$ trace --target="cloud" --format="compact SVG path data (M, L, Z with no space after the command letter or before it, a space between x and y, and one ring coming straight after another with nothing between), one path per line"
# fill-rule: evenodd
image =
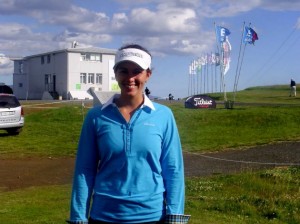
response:
M62 11L66 12L71 6L71 0L49 0L45 1L35 0L26 0L28 1L20 0L1 0L0 11L1 14L8 15L31 16L35 17L35 15L40 15L44 13L42 12L49 11Z
M21 40L25 38L23 37L31 39L35 37L36 35L37 34L33 34L29 28L30 27L25 26L21 24L15 23L0 23L0 31L1 29L0 37L1 39L5 39L10 40L10 39Z
M165 7L160 5L157 10L151 10L147 8L133 8L127 15L124 13L114 14L112 21L112 32L116 35L122 35L124 42L129 43L135 42L147 46L162 55L170 53L185 54L191 53L191 51L195 51L203 46L201 38L197 38L197 40L185 41L191 38L196 34L200 32L200 25L197 20L197 16L194 10L189 8ZM195 42L191 47L185 46L191 42ZM180 46L185 47L181 50Z
M11 64L11 60L3 54L0 53L0 68L6 68Z
M268 10L275 11L299 11L300 9L300 2L297 0L264 0L266 1L261 1L261 7Z
M189 55L194 55L196 56L202 53L209 52L214 49L215 42L214 38L210 38L215 34L212 32L204 32L200 35L205 41L201 40L199 37L192 34L180 35L160 36L146 37L129 37L123 40L126 43L138 43L142 45L147 46L152 51L154 55L158 56L175 55L182 55L180 56Z
M151 33L155 34L160 33L160 34L173 33L187 33L194 32L198 30L197 24L195 20L196 16L195 12L191 9L185 8L171 8L160 10L155 12L144 8L139 8L132 10L130 15L131 25L132 28L135 27L143 33L141 27L147 27L146 32L151 34Z
M114 15L112 23L113 30L114 34L120 33L121 34L149 36L165 35L183 33L195 32L198 28L198 27L194 20L195 18L195 14L192 10L188 9L171 9L160 11L151 11L145 8L136 8L138 9L133 9L129 15L122 14L118 14Z
M7 57L4 54L0 53L0 76L7 75L12 75L13 66L13 62Z
M76 40L79 44L79 47L91 47L96 45L100 43L107 43L111 41L112 39L111 35L103 34L79 33L73 32L66 30L52 38L54 42L58 42L60 47L63 48L68 48L70 47L72 42Z
M18 15L19 23L0 23L0 51L11 54L30 54L58 48L69 47L72 41L77 41L82 46L95 46L113 43L114 41L143 43L151 49L161 55L172 54L195 54L200 52L213 50L214 42L214 33L209 29L205 28L205 21L209 18L223 18L230 17L259 8L267 10L300 10L300 2L293 0L286 1L280 0L250 0L246 1L230 0L221 1L217 0L144 0L113 0L121 6L115 13L99 11L81 7L71 0L49 0L45 1L35 0L2 0L0 11L1 15ZM300 23L298 19L297 28Z
M21 24L15 23L0 23L0 31L1 29L0 38L0 51L4 52L8 55L12 55L19 56L23 55L29 52L40 52L46 49L53 48L56 43L47 46L51 40L51 35L46 33L33 32L29 27Z
M103 32L109 31L110 24L110 20L108 16L104 13L98 12L92 12L88 10L81 7L73 6L66 12L59 11L51 12L47 17L43 16L39 17L39 22L43 24L48 25L62 26L67 28L68 30L78 32L88 32L92 33Z
M213 18L230 17L235 16L242 13L248 12L260 6L261 2L260 0L250 0L246 1L230 0L223 1L215 0L203 0L202 3L197 9L199 16L204 17Z

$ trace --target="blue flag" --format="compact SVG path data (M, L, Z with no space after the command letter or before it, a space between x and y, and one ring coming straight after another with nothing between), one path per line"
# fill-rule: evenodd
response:
M250 44L254 44L255 41L258 40L258 36L256 32L250 27L246 27L245 25L243 37L243 42L246 43Z
M221 26L216 26L216 35L219 42L222 43L226 41L226 38L229 34L230 36L230 32L229 29L226 28Z

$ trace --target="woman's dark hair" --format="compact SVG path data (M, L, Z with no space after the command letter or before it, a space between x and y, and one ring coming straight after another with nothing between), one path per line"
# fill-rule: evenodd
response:
M121 50L131 48L133 48L141 50L145 52L151 56L152 59L152 56L150 52L145 48L140 45L136 44L128 44L126 45L125 45L118 49Z

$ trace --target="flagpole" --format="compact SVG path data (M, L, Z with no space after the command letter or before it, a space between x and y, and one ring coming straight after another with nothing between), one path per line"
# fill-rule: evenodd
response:
M215 91L217 94L218 89L217 91L218 88L217 81L217 70L216 65L217 67L217 60L215 63L214 72L215 86Z
M238 74L237 79L236 86L236 90L237 88L237 87L239 80L240 75L242 66L245 53L245 51L247 44L244 44L244 48L242 52L243 52L242 55L241 63Z
M197 66L196 70L197 80L197 94L199 94L199 61L197 58Z
M188 80L189 78L188 83L189 81L188 86L188 96L192 95L191 94L192 88L192 64L189 65L189 69Z
M207 68L205 57L204 58L204 64L205 68L204 66L203 79L203 93L206 94L206 66Z
M241 49L242 49L243 36L245 27L245 22L243 23L242 32L240 44L238 59L237 64L235 78L234 83L233 94L234 92L233 102L235 102L236 93L237 89L237 83L238 75L239 67L241 67L240 62Z
M215 76L213 76L212 61L213 60L212 57L212 51L210 54L210 69L211 83L211 93L213 93L213 84L214 82L213 81L213 77Z
M200 87L200 93L203 93L203 88L202 83L204 83L203 79L204 81L204 75L203 74L204 66L202 62L201 76L200 81L200 85L201 89Z
M195 83L196 82L195 75L195 70L196 64L195 66L195 61L193 61L193 95L195 95L196 88Z
M224 74L223 69L224 61L223 52L221 52L219 48L219 44L217 38L216 23L214 22L215 33L216 41L217 50L219 54L220 58L220 77L221 75L220 84L220 93L222 90L222 86L223 88L224 100L226 103L227 99L226 93L225 91Z
M224 56L225 58L224 51L224 50L225 49L221 48L221 71L222 85L224 97L224 101L226 104L227 100L226 87L225 80L224 65ZM224 44L223 42L222 44Z

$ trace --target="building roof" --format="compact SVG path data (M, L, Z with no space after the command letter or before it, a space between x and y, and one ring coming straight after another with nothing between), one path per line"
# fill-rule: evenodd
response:
M95 53L108 54L115 55L117 51L118 50L112 49L102 48L92 47L88 47L86 48L70 48L57 50L41 53L33 55L31 55L23 57L13 57L9 59L14 60L22 60L31 58L35 57L39 57L43 55L60 53L63 52L69 52L86 53Z
M98 53L107 54L111 54L115 55L117 51L118 50L112 49L100 48L94 47L90 47L88 48L71 48L65 49L69 52L73 52L86 53Z

